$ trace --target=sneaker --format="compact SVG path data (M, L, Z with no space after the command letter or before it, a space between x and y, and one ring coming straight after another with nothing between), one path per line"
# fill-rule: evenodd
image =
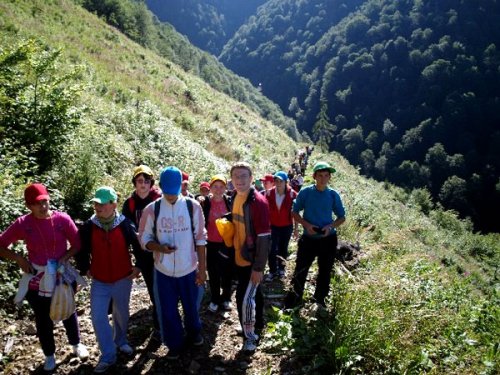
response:
M100 360L102 361L99 361L93 372L96 373L103 373L107 371L110 367L114 365L114 362L107 362Z
M54 370L56 366L56 362L54 354L50 356L47 356L46 355L43 369L46 371L52 371Z
M214 313L217 312L218 309L218 305L212 302L211 302L208 307L208 310Z
M231 302L230 301L226 301L224 302L223 303L223 308L225 311L229 311L232 310L233 306Z
M271 282L274 278L275 277L274 273L269 273L265 275L264 280L266 282Z
M278 276L281 280L281 278L285 277L285 270L279 270L278 272Z
M175 360L179 359L179 352L174 350L169 350L165 357L168 360Z
M242 350L246 352L251 352L255 351L257 347L257 343L255 339L246 339L243 346Z
M134 350L133 349L130 345L126 344L124 344L119 347L120 352L125 353L123 354L129 355L133 354Z
M85 345L78 343L79 344L73 345L73 354L79 358L81 360L87 359L89 355L88 351Z

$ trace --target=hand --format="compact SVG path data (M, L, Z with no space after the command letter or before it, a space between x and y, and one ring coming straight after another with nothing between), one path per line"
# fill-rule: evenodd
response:
M22 270L24 272L33 274L35 271L33 267L24 257L20 256L19 256L16 261L19 266Z
M177 247L176 246L172 246L165 244L164 245L160 245L160 252L168 254L170 254L176 251L177 249Z
M304 227L307 232L307 234L312 235L314 235L319 234L314 230L314 226L313 225L308 223L307 225L304 225Z
M204 285L206 281L206 273L205 269L201 269L197 271L196 278L196 285Z
M327 225L323 227L322 228L322 229L324 233L322 236L325 237L329 235L331 230L334 227L330 224L328 225Z
M256 271L252 270L250 281L253 283L251 284L257 285L261 283L263 279L263 272L261 271Z
M128 279L133 279L138 278L141 272L140 268L132 266L132 272L128 277Z

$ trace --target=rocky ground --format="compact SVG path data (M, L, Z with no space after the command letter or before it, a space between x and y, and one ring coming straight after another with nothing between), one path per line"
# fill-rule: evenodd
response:
M226 313L212 313L207 310L207 297L202 305L201 316L203 324L204 345L188 350L178 360L170 361L164 358L167 350L152 334L151 308L148 294L142 279L138 279L133 288L130 307L129 340L135 351L131 356L120 354L116 365L109 370L108 374L287 374L292 375L301 373L300 366L290 358L289 352L277 355L258 348L252 356L241 351L243 339L237 335L238 320L236 309ZM32 316L30 309L23 309L24 313L14 312L0 321L0 373L9 374L44 374L43 367L44 357L39 345ZM82 342L88 347L90 355L87 360L81 361L72 355L71 348L67 343L64 329L61 323L57 324L55 330L57 346L56 353L57 367L54 374L91 374L100 357L91 322L87 288L77 294L77 307L82 338ZM264 284L266 311L270 310L272 305L280 305L293 267L289 267L285 278ZM359 249L347 249L344 257L349 268L359 255ZM336 271L349 272L346 268L339 263ZM289 260L293 262L294 253Z

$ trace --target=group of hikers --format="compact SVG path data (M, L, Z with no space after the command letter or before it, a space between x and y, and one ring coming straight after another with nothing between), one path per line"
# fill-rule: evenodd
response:
M116 363L118 351L130 355L134 351L127 338L130 296L133 279L142 274L153 306L152 313L155 334L168 349L167 359L176 360L189 346L201 346L204 342L200 313L200 306L208 273L210 300L207 309L212 312L232 310L231 289L234 278L236 286L236 305L243 338L242 350L250 353L256 350L260 332L264 327L264 304L261 286L263 282L284 276L289 242L293 231L298 237L298 224L302 224L303 232L298 242L297 258L291 284L284 301L284 309L293 309L301 304L307 274L314 260L318 258L318 271L313 299L319 305L325 306L337 244L336 228L345 221L345 211L339 194L328 185L335 169L325 162L317 162L313 168L314 183L296 192L290 186L288 173L281 171L272 174L272 183L260 192L255 186L253 170L247 162L238 162L231 166L228 179L222 174L215 175L200 185L200 193L194 197L188 190L189 175L174 166L165 167L159 175L158 188L151 169L143 164L133 169L132 178L135 191L125 200L120 214L118 210L118 195L112 187L106 186L97 189L92 200L94 214L78 228L68 214L50 209L50 196L45 186L39 183L30 184L24 191L25 203L30 212L16 219L0 236L0 256L15 261L23 271L16 303L26 298L34 313L37 333L45 358L44 369L51 372L56 366L55 354L54 325L50 315L52 294L60 273L78 275L70 281L75 292L78 284L86 282L80 275L90 278L90 314L100 353L94 373L103 373ZM74 354L83 360L89 356L87 348L81 343L77 315L74 311L63 323ZM27 258L10 246L20 240L26 242ZM77 273L69 261L74 256ZM112 313L112 325L109 321L108 313ZM270 269L265 276L266 263Z

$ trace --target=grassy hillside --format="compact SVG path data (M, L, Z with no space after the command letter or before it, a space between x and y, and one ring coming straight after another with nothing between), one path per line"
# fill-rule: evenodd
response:
M254 164L257 176L289 165L298 146L283 132L241 104L221 94L179 67L134 43L96 17L67 0L33 1L0 2L0 103L6 96L8 67L19 48L31 42L33 62L48 52L60 48L61 52L54 60L53 77L74 69L75 100L70 109L75 123L64 136L58 154L43 172L33 172L35 160L23 156L33 148L32 143L17 150L7 142L10 123L0 125L0 230L22 211L22 190L27 180L42 180L53 189L54 205L70 211L75 218L86 218L90 211L87 202L93 189L100 184L111 184L124 194L130 191L130 171L137 162L146 162L156 170L171 163L189 172L195 184L217 172L226 172L231 162L242 159ZM262 345L266 352L287 353L283 361L296 360L302 364L301 371L316 373L399 373L470 374L498 372L499 303L497 267L500 262L500 239L498 235L482 236L471 233L469 223L458 220L454 214L433 205L425 190L409 194L400 189L364 178L340 156L316 151L311 162L326 158L338 169L331 184L342 194L348 213L348 220L339 233L342 238L360 244L366 256L354 274L333 279L333 292L328 311L321 315L294 313L287 317L276 311ZM19 272L14 265L2 261L0 265L1 295L6 302L11 299ZM27 84L21 100L29 102L33 85ZM12 308L10 302L0 305L2 319ZM5 355L3 363L17 360Z

